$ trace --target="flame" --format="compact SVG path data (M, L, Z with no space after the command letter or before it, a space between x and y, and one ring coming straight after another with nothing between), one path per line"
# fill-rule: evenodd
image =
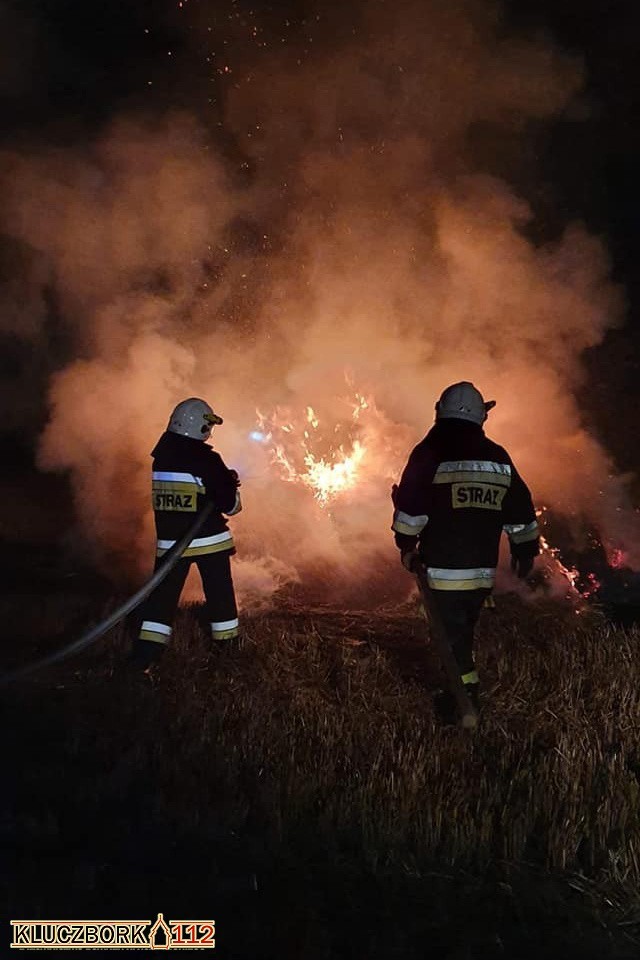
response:
M311 405L307 406L304 415L298 418L289 410L277 407L268 417L257 410L258 429L251 434L269 447L271 452L271 461L279 467L281 478L287 482L298 482L309 488L322 507L338 495L354 488L362 477L369 451L362 435L371 425L363 426L362 412L375 410L375 403L358 392L354 398L340 401L352 409L348 421L328 422L328 427Z
M592 570L583 575L575 566L569 567L562 562L560 548L551 545L541 533L540 538L541 553L547 555L552 559L555 570L568 581L572 594L579 600L586 600L596 595L602 586L602 582ZM539 519L543 517L548 508L544 506L536 510L536 515ZM622 554L621 551L613 550L613 555ZM610 566L616 566L609 560Z
M579 571L574 567L566 567L561 561L559 548L550 545L544 536L540 534L540 547L543 554L548 554L552 559L557 570L568 582L572 591L580 593L576 585L579 575Z
M345 455L343 448L339 448L339 454L342 458L327 462L323 458L316 460L313 454L309 453L304 457L308 470L300 479L314 490L314 495L323 505L330 498L341 492L355 486L358 479L359 468L366 454L366 450L359 441L354 440L351 455Z
M552 559L555 570L568 581L572 593L578 598L584 596L576 584L581 574L575 567L567 567L562 561L560 557L560 549L550 544L544 535L540 534L540 549L542 555L547 555ZM548 508L543 506L536 510L536 515L539 520L543 519Z

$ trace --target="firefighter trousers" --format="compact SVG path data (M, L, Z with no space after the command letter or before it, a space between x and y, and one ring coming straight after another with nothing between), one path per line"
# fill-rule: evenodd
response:
M238 617L230 563L231 551L222 551L194 557L183 557L149 596L141 607L141 625L138 640L165 645L169 643L172 632L172 626L179 600L191 563L197 564L205 596L207 613L213 639L226 639L238 636ZM155 570L162 562L162 557L156 559Z
M485 600L492 590L487 589L477 589L479 590L455 591L431 590L431 601L439 617L447 639L456 659L464 683L477 683L478 679L475 667L473 652L475 628Z

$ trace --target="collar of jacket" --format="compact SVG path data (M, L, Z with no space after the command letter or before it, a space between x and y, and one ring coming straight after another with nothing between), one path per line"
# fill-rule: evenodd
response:
M211 452L212 447L204 441L189 437L179 435L165 430L151 453L152 457L167 454L173 454L186 456L193 455L203 455Z
M446 419L437 420L428 432L427 437L433 440L450 436L484 436L484 431L482 425L476 424L470 421L454 418L444 418Z

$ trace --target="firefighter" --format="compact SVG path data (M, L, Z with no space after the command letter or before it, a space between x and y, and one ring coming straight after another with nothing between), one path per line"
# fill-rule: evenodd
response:
M159 658L170 641L176 609L191 563L197 564L205 595L207 612L213 639L222 640L237 637L239 624L229 558L236 550L225 518L239 513L242 508L239 490L240 483L236 472L226 467L220 455L207 443L214 427L224 422L203 399L189 398L178 404L171 415L167 428L152 451L152 493L157 539L155 569L160 564L164 555L186 531L208 501L214 501L214 508L173 569L151 594L142 607L140 631L134 646L134 660L146 667Z
M509 538L513 568L521 579L527 577L540 550L539 530L530 492L505 449L487 438L482 427L496 401L487 402L471 382L458 382L445 389L437 403L435 423L426 436L412 451L398 486L393 487L394 517L392 527L403 565L411 572L419 562L425 566L433 603L453 651L468 697L477 710L479 681L473 657L474 630L482 607L494 585L501 532L505 531Z

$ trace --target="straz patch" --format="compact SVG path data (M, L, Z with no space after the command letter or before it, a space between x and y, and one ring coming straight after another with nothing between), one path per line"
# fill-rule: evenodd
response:
M152 489L153 509L157 511L197 512L197 496L199 488L194 484L183 482L154 481Z
M486 483L453 483L452 488L452 508L479 508L499 511L502 507L502 502L507 491L507 487Z

